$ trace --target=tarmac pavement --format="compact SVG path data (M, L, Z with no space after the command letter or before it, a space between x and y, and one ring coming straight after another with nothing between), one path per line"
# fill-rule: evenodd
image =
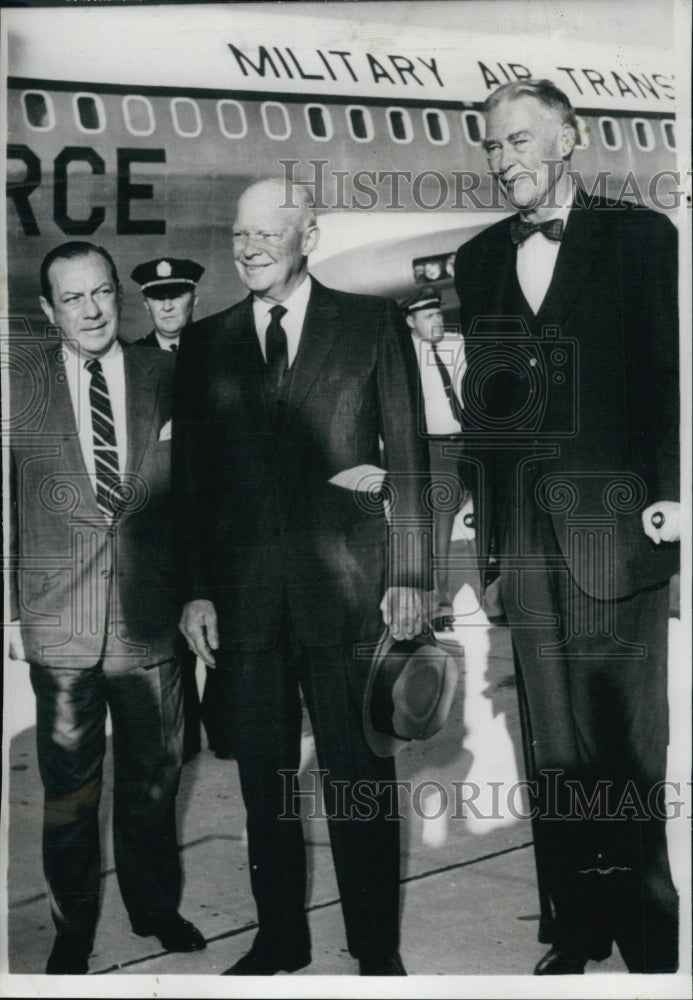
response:
M37 768L33 725L18 731L9 742L9 811L7 895L7 953L0 976L0 996L308 996L691 997L690 965L678 976L629 977L618 952L602 963L589 963L584 977L531 977L532 967L548 948L537 941L538 906L531 829L520 782L523 772L514 677L508 630L489 624L478 604L467 569L468 540L456 536L452 555L458 566L454 641L459 645L460 677L446 728L427 742L408 745L397 757L403 830L402 873L402 954L409 979L360 980L357 965L347 950L338 896L309 727L305 729L302 765L303 810L307 837L309 878L307 906L313 943L313 964L290 976L238 981L218 977L250 947L257 927L248 878L244 813L235 761L218 760L206 747L184 767L178 801L179 839L185 878L181 913L199 927L207 941L206 951L183 955L164 952L156 938L139 938L132 932L117 888L110 835L111 761L106 759L102 811L103 853L103 905L88 977L47 977L42 974L54 934L41 866L41 788ZM669 824L679 859L674 875L688 900L687 823ZM690 953L690 922L685 921L683 958Z

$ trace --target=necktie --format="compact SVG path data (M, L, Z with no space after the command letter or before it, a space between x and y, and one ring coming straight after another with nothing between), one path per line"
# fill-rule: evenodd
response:
M440 376L443 383L444 389L454 417L459 422L461 422L463 413L461 404L453 389L451 377L447 367L440 356L435 342L431 342L431 347Z
M286 333L281 324L281 319L287 312L286 308L280 305L274 305L270 311L271 320L267 328L265 349L266 355L266 385L271 401L275 402L288 366L288 351Z
M89 393L91 409L93 441L96 476L96 496L98 507L109 520L119 513L122 508L121 479L119 471L114 422L108 389L100 361L96 359L91 359L85 362L85 367L91 376Z
M542 232L545 237L551 241L558 242L561 240L563 232L563 220L559 219L554 219L539 223L530 223L523 220L517 215L510 220L510 233L513 243L517 245L523 242L535 232Z
M176 343L172 344L171 344L169 349L173 352L177 352L178 348L178 344Z

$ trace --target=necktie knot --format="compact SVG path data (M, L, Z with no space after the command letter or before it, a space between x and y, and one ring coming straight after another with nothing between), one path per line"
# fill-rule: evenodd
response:
M176 343L172 343L174 344L171 344L169 349L173 352L177 352L178 348L178 344Z
M532 235L537 232L541 232L546 238L554 242L558 242L562 239L564 224L562 219L553 219L538 223L533 223L527 222L518 216L514 216L510 222L510 233L513 243L517 245L523 242Z
M87 371L92 375L99 374L102 372L102 368L100 360L95 358L85 361L84 366Z
M284 306L277 304L269 310L270 315L273 321L277 322L281 321L281 320L288 310Z

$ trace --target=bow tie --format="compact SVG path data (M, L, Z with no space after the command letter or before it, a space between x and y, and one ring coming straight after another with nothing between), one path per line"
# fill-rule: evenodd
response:
M561 240L563 231L563 220L559 219L554 219L539 223L532 223L526 222L518 216L514 216L510 222L510 232L511 238L514 244L519 244L523 242L534 233L538 232L542 232L547 239L557 242Z

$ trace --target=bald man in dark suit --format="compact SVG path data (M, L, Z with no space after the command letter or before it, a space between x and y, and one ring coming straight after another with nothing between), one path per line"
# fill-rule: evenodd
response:
M417 430L418 370L407 327L395 302L330 290L308 275L308 256L319 241L316 220L302 191L269 179L247 188L239 200L233 231L234 263L250 295L232 308L193 325L182 336L174 408L174 489L179 506L182 576L189 592L181 626L193 649L224 672L231 728L246 808L251 881L260 925L252 949L227 972L233 975L267 975L305 967L312 958L305 908L306 866L301 822L287 797L299 767L302 694L311 719L320 767L326 770L323 790L349 948L363 975L406 975L399 953L399 824L388 803L395 774L393 758L378 758L367 745L362 727L362 699L370 655L386 624L396 638L412 637L427 627L430 525L423 503L428 477L426 442ZM357 804L357 787L365 781L373 790L373 808L364 814ZM387 477L384 495L371 469L380 465L379 439L384 443ZM388 491L391 497L389 523L383 502Z

